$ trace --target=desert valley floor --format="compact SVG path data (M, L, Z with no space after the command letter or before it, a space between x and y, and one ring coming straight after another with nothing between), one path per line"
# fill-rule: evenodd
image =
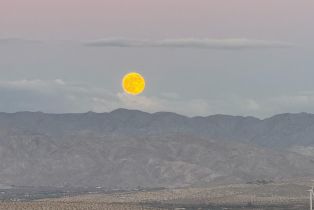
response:
M13 199L3 200L0 204L0 210L55 210L59 209L66 210L133 210L139 209L162 210L177 210L181 209L192 210L221 210L226 209L235 210L239 209L246 210L256 209L263 210L304 210L309 208L309 200L307 191L309 182L307 181L297 181L287 183L251 184L238 184L219 186L172 189L146 190L124 192L104 193L91 192L86 194L72 196L68 195L56 198L28 200L26 199L18 201Z

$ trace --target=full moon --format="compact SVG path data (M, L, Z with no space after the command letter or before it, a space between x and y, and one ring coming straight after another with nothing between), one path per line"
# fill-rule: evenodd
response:
M124 91L129 94L136 95L137 95L143 92L145 88L145 81L144 77L140 74L135 72L133 72L126 74L123 78L122 82L122 86Z

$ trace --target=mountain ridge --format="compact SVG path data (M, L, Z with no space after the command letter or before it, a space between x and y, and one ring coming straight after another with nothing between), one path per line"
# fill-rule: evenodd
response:
M51 113L39 111L27 111L7 112L0 112L0 116L2 114L8 115L25 114L35 114L56 115L72 115L93 114L109 114L125 112L133 112L152 115L167 114L171 114L175 115L192 119L195 118L207 118L220 116L221 117L237 117L248 118L252 118L260 120L265 120L270 119L275 117L291 115L309 115L313 116L314 114L314 113L304 112L288 113L283 113L275 114L271 116L263 118L255 117L257 116L247 115L244 116L242 115L219 114L215 114L202 116L198 115L194 116L188 116L174 112L167 111L149 112L144 111L136 109L135 109L118 108L108 112L94 112L94 111L66 113Z
M314 115L306 113L292 114L282 114L261 120L253 117L232 116L226 115L214 115L206 117L187 117L173 113L167 112L148 113L136 110L119 109L106 113L98 113L90 112L84 113L50 114L36 112L0 113L0 183L5 186L11 185L22 186L100 186L110 189L127 189L139 186L148 187L177 187L208 184L221 182L228 183L243 183L258 179L277 180L314 175L314 155L310 152L314 151Z

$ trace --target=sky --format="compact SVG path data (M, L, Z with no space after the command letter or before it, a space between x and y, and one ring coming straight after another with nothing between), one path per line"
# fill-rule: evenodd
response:
M97 0L90 1L76 0L3 0L0 5L0 112L37 111L52 113L81 112L108 112L118 108L137 109L150 112L169 111L189 116L206 116L215 114L248 115L264 118L281 113L314 112L314 59L312 59L314 51L314 28L312 27L314 19L314 1L310 0L239 0L235 1L225 0ZM124 93L121 87L121 79L125 73L135 71L142 74L148 82L145 92L138 96L131 96Z

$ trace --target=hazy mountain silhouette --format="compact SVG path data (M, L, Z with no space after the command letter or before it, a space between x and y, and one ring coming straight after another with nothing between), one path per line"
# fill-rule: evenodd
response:
M47 114L39 112L21 112L12 114L0 113L0 186L14 185L21 186L102 186L108 188L158 187L162 186L171 187L194 185L200 185L216 182L244 182L260 179L269 179L273 180L314 175L314 115L305 113L297 114L283 114L262 120L252 117L247 117L220 115L190 118L172 113L161 112L153 114L138 111L119 109L109 113L57 114Z

